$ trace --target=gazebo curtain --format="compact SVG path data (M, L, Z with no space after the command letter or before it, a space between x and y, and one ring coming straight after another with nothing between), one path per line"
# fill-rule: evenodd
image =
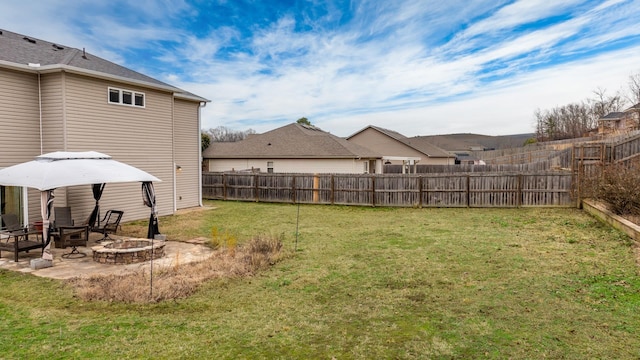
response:
M143 182L142 185L143 200L145 205L151 208L151 212L149 220L148 231L147 238L154 239L156 234L160 234L157 215L156 204L156 200L154 188L153 184L150 182Z
M88 226L92 228L96 227L96 221L99 227L100 218L100 214L99 201L101 198L106 182L101 184L93 184L92 187L93 195L95 202L95 206L90 216Z
M45 242L45 246L43 250L42 258L46 260L54 260L50 248L50 240L48 234L49 234L50 220L54 198L53 189L49 190L41 191L41 214L43 221L43 238Z

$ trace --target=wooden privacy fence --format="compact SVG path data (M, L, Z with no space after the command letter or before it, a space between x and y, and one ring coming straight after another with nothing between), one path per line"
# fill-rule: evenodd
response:
M603 171L609 164L624 164L636 160L640 154L640 134L635 133L607 141L585 143L577 144L573 147L571 164L574 175L574 184L576 199L579 202L581 198L594 196L595 185L602 176Z
M572 175L568 173L545 173L515 174L495 173L423 175L419 174L392 175L386 174L256 174L234 173L203 173L203 197L209 199L238 200L247 201L379 206L420 207L511 207L534 206L575 206L572 196Z

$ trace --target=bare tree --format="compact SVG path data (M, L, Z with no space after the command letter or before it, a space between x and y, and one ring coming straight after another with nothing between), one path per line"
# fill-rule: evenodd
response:
M536 110L535 114L537 127L536 131L537 141L549 141L581 137L593 129L596 122L593 119L589 106L584 103L573 103L567 105L561 106L548 110Z
M630 102L631 102L632 106L640 103L640 72L639 72L629 76L628 86L630 94L627 97Z
M625 102L620 93L610 96L606 94L606 89L598 88L593 91L594 98L588 99L588 103L590 104L591 110L596 121L600 118L612 112L616 112L622 110L625 104Z
M257 133L252 129L241 131L234 130L230 128L223 126L215 127L203 132L210 136L211 142L233 142L240 141L246 139L249 135Z
M573 103L546 110L537 109L534 114L536 121L536 136L538 141L547 141L583 137L598 127L598 119L606 115L611 112L621 111L624 106L624 100L619 93L612 95L608 95L605 89L599 88L594 91L594 97L586 100L580 103Z
M634 106L634 115L636 123L636 127L640 128L640 72L630 75L628 83L630 95L629 93L628 98L630 100L632 108Z

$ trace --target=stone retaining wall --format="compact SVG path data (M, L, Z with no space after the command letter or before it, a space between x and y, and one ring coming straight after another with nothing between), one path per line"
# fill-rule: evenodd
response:
M109 248L105 246L110 243L106 243L99 246L92 247L93 253L93 260L99 263L106 264L130 264L150 261L152 258L157 259L165 256L165 250L164 252L165 242L163 241L155 241L152 248L151 245L143 247L133 248Z

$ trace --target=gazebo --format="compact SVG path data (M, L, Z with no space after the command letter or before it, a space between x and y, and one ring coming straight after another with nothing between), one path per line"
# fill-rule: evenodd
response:
M90 223L96 221L99 216L99 201L106 183L142 182L142 191L144 203L151 208L149 224L148 237L152 238L159 233L158 226L155 194L152 182L161 182L158 178L144 171L124 163L114 160L108 155L93 151L85 152L54 152L38 156L32 161L11 166L0 170L0 185L29 187L41 190L41 212L43 224L42 236L45 242L42 258L52 263L53 258L51 253L49 235L50 219L54 196L54 190L57 188L80 185L91 185L96 203L90 217Z

